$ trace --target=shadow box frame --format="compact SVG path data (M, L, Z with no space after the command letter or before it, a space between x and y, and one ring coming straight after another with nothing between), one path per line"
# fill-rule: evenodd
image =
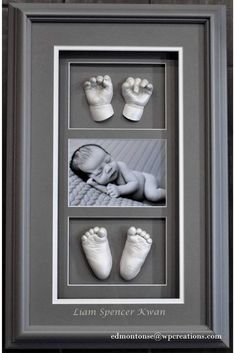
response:
M9 47L8 100L7 153L7 168L6 235L6 319L5 342L6 348L169 348L173 351L177 348L204 349L229 347L230 338L229 331L229 276L228 257L229 253L228 234L228 172L227 149L227 101L226 78L226 29L225 10L224 6L158 5L143 6L139 5L84 5L10 4L9 9ZM207 294L210 299L209 304L207 324L202 327L198 325L168 325L169 331L165 332L163 326L139 326L138 333L144 332L150 334L154 331L156 335L150 339L113 340L111 335L117 332L136 333L136 327L122 325L109 330L101 324L94 329L75 325L33 325L30 321L30 271L37 265L30 253L31 191L31 151L29 147L32 141L31 111L32 105L30 89L32 73L31 69L33 24L64 24L68 23L77 24L131 24L180 24L186 26L202 24L205 31L205 48L206 58L205 62L207 99L205 110L208 117L208 139L206 144L209 161L207 172L208 188L206 217L208 217L208 274ZM54 62L54 82L51 88L54 93L54 117L58 109L56 90L58 86L58 57L60 50L65 50L70 46L55 43L54 50L50 54ZM64 304L55 298L51 292L51 304L56 308ZM179 138L179 149L183 154L185 135L185 131ZM178 92L182 97L182 103L178 105L183 117L184 94L183 90ZM181 202L184 197L184 174L182 174L180 182L183 186L180 194ZM80 50L92 51L91 46L79 46ZM182 57L184 48L176 46L176 50ZM193 336L201 333L208 335L207 339ZM183 61L178 61L182 63L180 80L183 85ZM180 305L184 305L184 292L178 301ZM180 244L182 261L186 249ZM114 47L108 47L109 52L115 48L124 49L114 43ZM52 255L52 264L56 259L55 251ZM175 334L174 340L169 339L169 334ZM186 332L191 334L191 337L182 337ZM127 50L139 51L137 46ZM56 134L52 138L55 149ZM125 210L120 210L120 215L124 217ZM56 212L52 223L57 223ZM57 167L57 158L54 158L54 167ZM108 50L99 46L99 50ZM59 122L54 121L54 127ZM183 119L179 124L185 124ZM185 228L183 222L180 227ZM180 291L185 290L182 285ZM57 286L56 281L52 286Z

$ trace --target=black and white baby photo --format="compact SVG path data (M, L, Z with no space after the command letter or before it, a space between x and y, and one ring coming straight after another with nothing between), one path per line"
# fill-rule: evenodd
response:
M165 140L147 139L69 139L69 206L125 206L161 206L166 204L166 144Z

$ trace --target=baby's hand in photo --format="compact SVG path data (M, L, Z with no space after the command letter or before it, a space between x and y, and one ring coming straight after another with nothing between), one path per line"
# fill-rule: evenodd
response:
M108 194L106 193L108 193L107 188L106 186L98 184L94 179L90 178L85 182L88 184L101 192Z
M134 121L139 121L143 113L144 108L148 102L152 94L153 90L153 86L147 79L143 79L130 77L122 84L122 94L125 100L126 104L123 111L123 115L127 118Z
M92 77L84 83L84 89L87 100L90 107L91 115L95 121L102 121L107 119L112 116L114 113L111 103L110 105L113 95L113 87L111 79L109 75L102 76L100 75L96 77Z
M112 198L116 198L120 196L120 192L118 186L115 185L110 183L110 184L107 185L107 191L108 195L112 197Z
M91 178L90 178L85 182L88 182L86 183L90 185L93 186L97 183Z

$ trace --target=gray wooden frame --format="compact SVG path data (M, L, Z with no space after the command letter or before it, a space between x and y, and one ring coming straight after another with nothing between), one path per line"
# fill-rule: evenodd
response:
M154 342L141 343L135 340L131 341L131 347L166 348L174 347L209 348L223 348L229 346L229 300L228 237L228 178L227 155L227 108L226 75L226 31L225 8L221 6L161 6L155 5L150 7L138 5L132 6L59 5L13 4L9 8L9 51L8 96L7 165L6 246L7 261L6 266L6 348L13 348L63 348L96 347L105 348L114 347L114 343L105 331L97 333L91 336L89 332L77 333L76 328L56 326L52 328L30 326L28 315L28 310L26 290L28 286L29 275L29 249L30 181L30 152L27 148L30 142L30 64L30 45L31 25L34 21L47 22L67 21L80 22L135 22L196 23L205 23L208 29L207 48L210 53L208 89L210 100L208 108L211 117L209 149L211 157L211 196L209 200L211 206L208 216L211 220L212 248L211 246L212 261L211 296L212 300L211 311L211 322L207 333L223 336L221 340L188 341ZM130 347L130 343L115 342L115 348L122 347ZM184 328L177 327L177 331L181 332ZM192 327L189 332L194 332Z

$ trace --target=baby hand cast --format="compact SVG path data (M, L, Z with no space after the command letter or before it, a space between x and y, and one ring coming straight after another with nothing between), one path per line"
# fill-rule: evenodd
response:
M143 79L137 78L136 79L129 77L122 85L122 94L124 98L126 103L123 111L123 115L128 119L134 121L138 121L141 119L145 106L148 102L153 91L153 85L149 83L147 79Z
M98 121L98 122L106 120L111 117L114 113L111 103L113 95L113 87L111 79L109 75L101 76L93 77L84 83L84 89L85 93L90 109L91 115L94 121ZM126 104L125 104L123 112L123 116L130 120L135 121L139 121L143 114L144 108L148 102L152 94L153 90L153 85L146 79L128 77L122 85L122 94Z
M90 111L93 119L96 121L102 121L107 119L111 117L114 113L111 102L113 95L113 87L112 82L110 76L106 75L104 76L91 77L90 80L84 83L84 88L87 100L90 107Z

